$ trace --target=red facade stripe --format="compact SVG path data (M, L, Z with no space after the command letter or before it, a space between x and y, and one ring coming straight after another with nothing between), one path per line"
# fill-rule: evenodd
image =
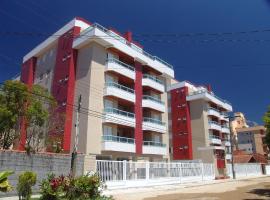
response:
M142 125L143 121L142 104L142 75L142 66L140 63L136 62L135 63L136 76L135 87L136 100L135 103L135 116L136 120L135 127L135 138L136 150L136 154L140 155L142 154L143 136Z

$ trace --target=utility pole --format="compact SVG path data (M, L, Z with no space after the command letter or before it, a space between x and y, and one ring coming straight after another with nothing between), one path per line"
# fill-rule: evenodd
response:
M236 178L234 163L234 153L233 155L234 147L234 140L233 142L234 135L232 131L231 126L232 119L236 118L234 117L240 117L238 116L227 116L229 117L225 117L229 119L229 125L230 135L231 151L231 157L232 171L233 179L237 179Z
M71 167L70 172L72 176L75 176L76 172L77 155L78 145L79 129L79 121L81 105L81 95L79 95L77 109L76 114L75 131L75 137L73 151L71 157Z

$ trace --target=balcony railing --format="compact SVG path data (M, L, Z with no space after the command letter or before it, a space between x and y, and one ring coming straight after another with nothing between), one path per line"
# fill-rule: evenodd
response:
M217 109L212 107L209 107L208 110L212 110L217 112L219 113L221 112Z
M163 147L166 147L166 144L160 143L161 142L149 141L144 141L144 144L142 145L149 146Z
M116 108L105 108L104 111L105 113L110 114L115 114L131 118L135 118L135 114L133 113L128 112L126 111L120 110Z
M135 71L135 68L130 65L127 64L123 62L113 58L109 58L108 60L107 58L107 62L116 63L132 71Z
M105 83L105 86L109 87L113 87L123 90L132 94L134 94L134 90L130 88L120 84L113 82L107 82L109 83Z
M94 23L89 27L81 32L80 35L82 35L86 33L88 31L94 28L96 28L106 33L110 36L125 44L129 46L136 51L143 54L144 55L153 60L156 60L160 62L170 68L173 69L173 66L164 61L158 57L157 56L153 56L136 45L135 44L131 45L130 44L126 39L119 35L114 33L108 29L97 23Z
M157 119L146 117L144 117L143 120L144 122L148 122L161 125L165 125L165 123Z
M215 135L209 135L209 139L220 139L220 137Z
M159 79L155 76L149 74L145 74L144 73L143 78L148 79L150 79L162 85L164 84L162 80Z
M229 126L227 125L221 125L222 128L228 128L229 130Z
M166 104L159 99L148 95L143 95L143 99L148 100L150 100L156 102L160 104L164 105Z
M135 143L135 139L131 138L117 136L111 135L103 135L102 138L103 141L108 141L117 142L124 143L133 144Z
M212 124L220 126L220 124L218 122L214 121L210 121L208 122L210 126Z
M226 100L223 99L217 96L213 93L206 90L207 89L203 89L201 90L195 91L189 94L189 96L193 96L194 95L207 93L212 96L224 103L231 105L233 105L231 103Z

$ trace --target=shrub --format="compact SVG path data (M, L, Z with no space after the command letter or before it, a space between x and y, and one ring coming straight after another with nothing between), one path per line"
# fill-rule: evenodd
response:
M48 174L47 179L42 180L40 189L41 197L40 199L43 200L60 200L63 195L63 185L62 181L64 177L63 176L59 177L57 177L53 174Z
M89 174L77 177L67 176L62 176L56 177L52 173L48 178L42 181L41 188L41 200L58 200L62 199L69 200L112 200L112 197L106 197L101 194L104 185L97 174Z
M33 187L36 183L37 176L34 172L28 171L26 171L19 175L18 183L17 185L17 189L19 197L20 200L22 199L26 200L30 200L32 193L32 185Z
M0 173L0 192L8 192L12 190L12 186L9 184L8 180L8 176L12 175L15 172L11 171L4 171Z

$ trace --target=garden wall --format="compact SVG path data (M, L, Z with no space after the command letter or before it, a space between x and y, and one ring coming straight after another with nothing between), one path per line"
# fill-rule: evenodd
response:
M11 184L14 188L13 192L8 194L12 195L16 194L16 187L18 176L21 173L25 171L32 171L37 173L37 183L34 189L36 191L38 190L41 180L46 177L48 173L53 173L57 175L62 175L60 174L68 175L70 171L71 161L71 155L69 154L40 153L28 155L24 152L14 151L0 151L0 171L11 170L16 173L9 178ZM92 171L88 168L91 166L91 163L95 163L95 159L90 156L86 156L81 154L78 154L77 164L76 169L76 175L82 175L86 171ZM4 196L4 193L0 193L0 196Z

